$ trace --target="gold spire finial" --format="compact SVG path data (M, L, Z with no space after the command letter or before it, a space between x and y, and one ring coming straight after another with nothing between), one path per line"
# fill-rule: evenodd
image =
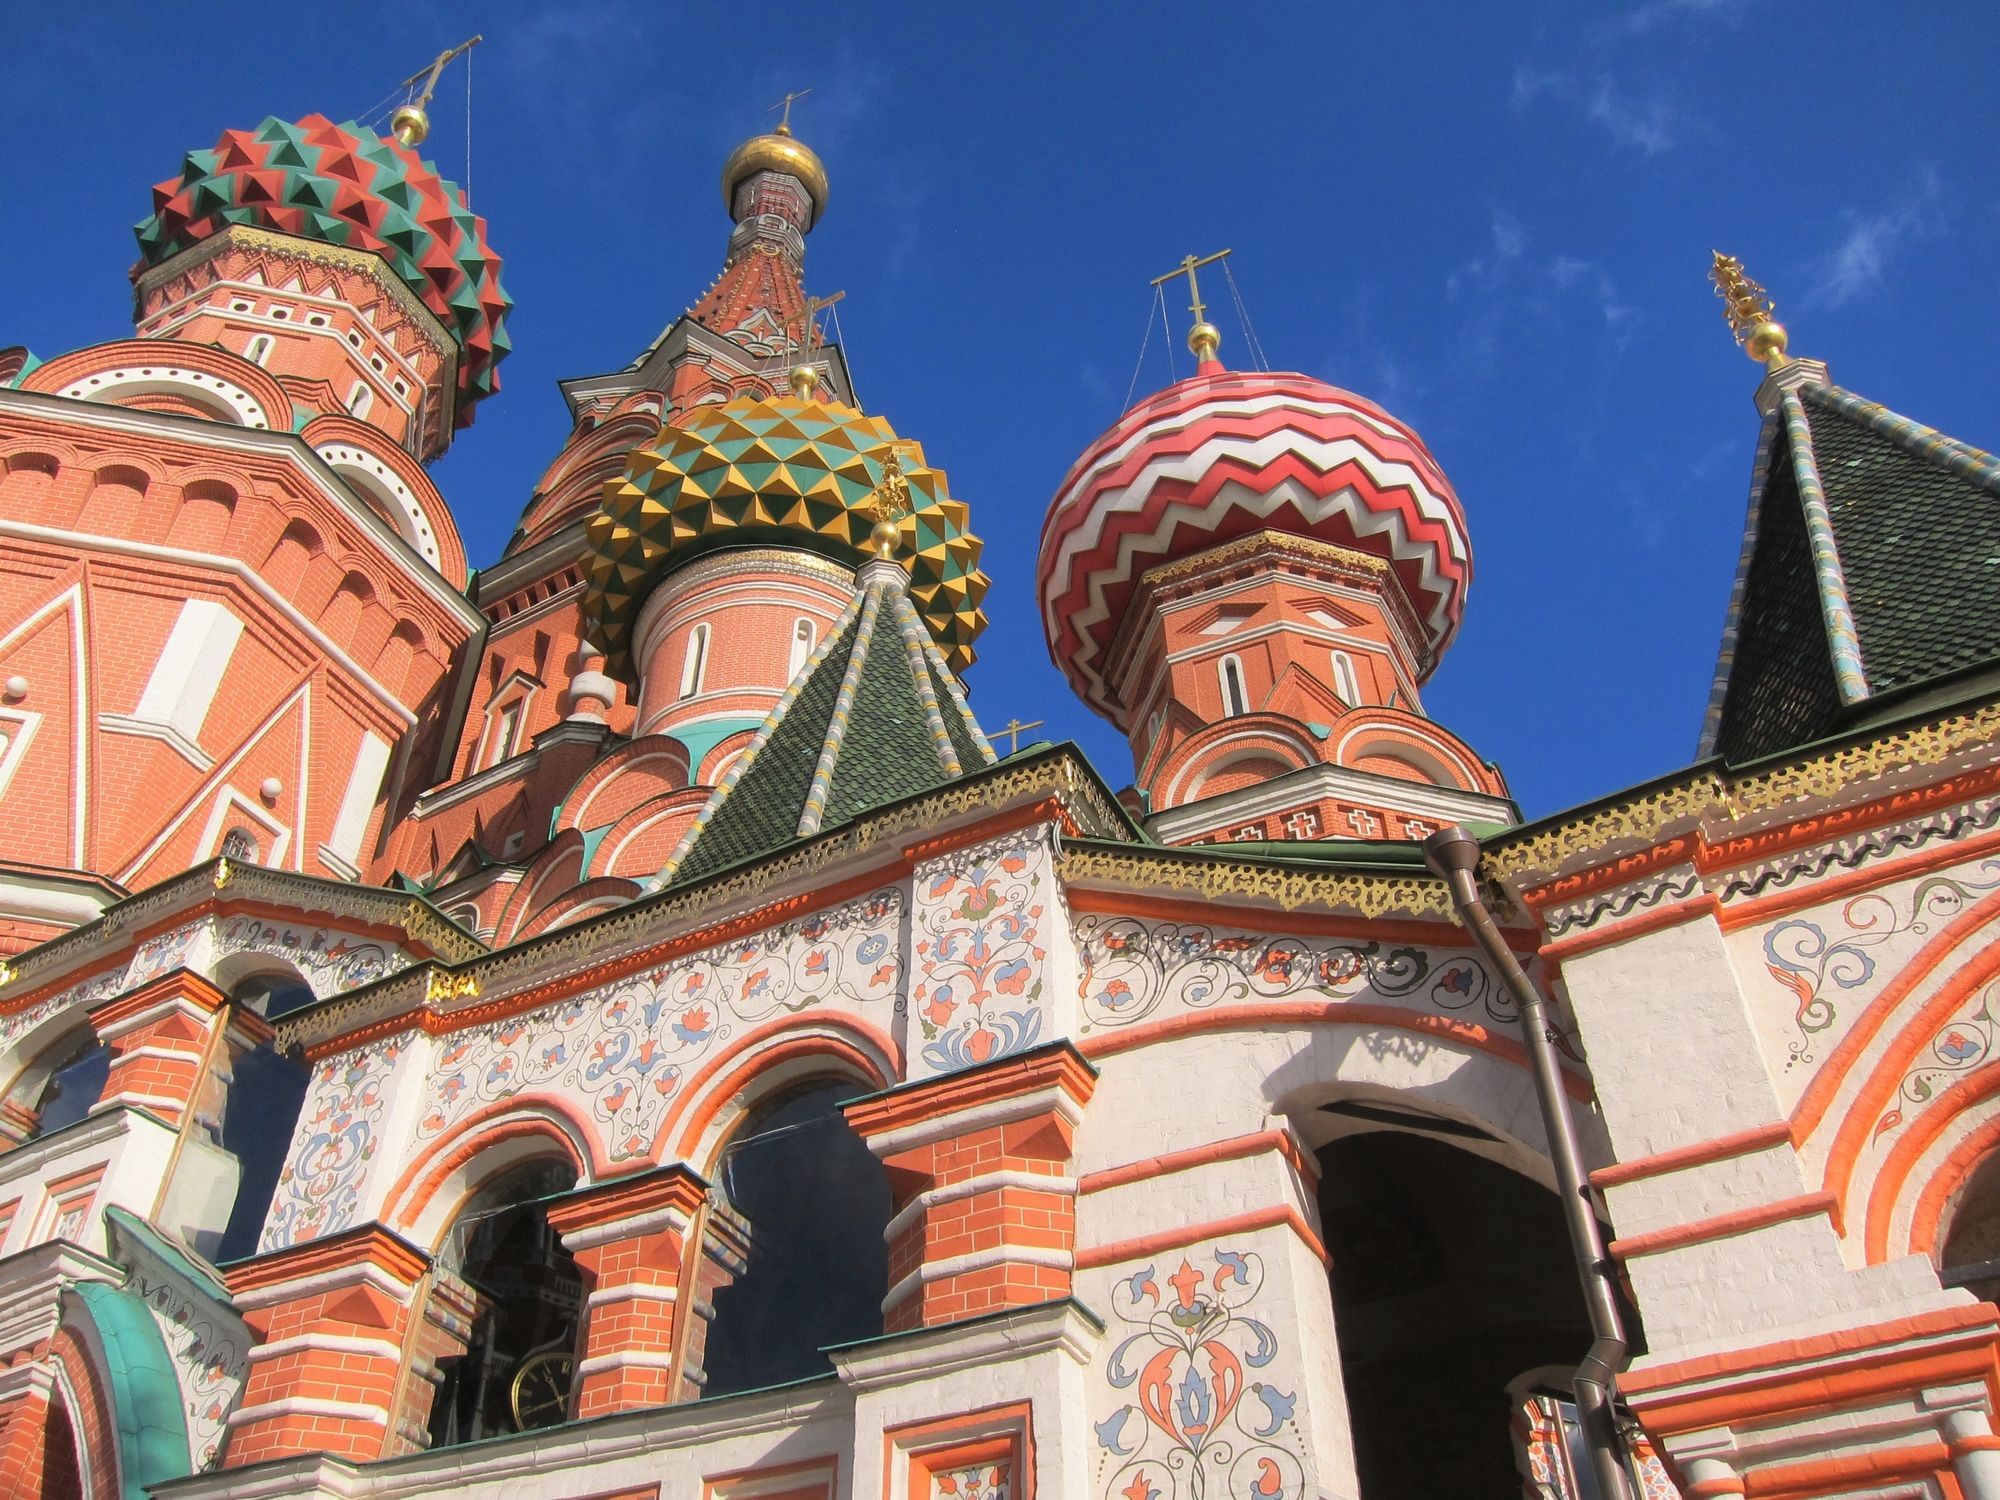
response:
M901 448L907 444L893 443L884 461L882 479L873 487L868 504L875 520L870 539L871 548L879 559L893 559L900 542L900 520L914 511L909 482L902 467Z
M1764 287L1749 277L1738 258L1714 251L1710 275L1717 296L1725 303L1725 318L1736 340L1751 357L1773 367L1783 362L1788 344L1787 331L1774 320L1774 305Z
M794 397L801 401L808 401L812 399L819 379L819 373L816 367L802 363L792 367L788 374L789 385Z
M775 128L774 133L780 135L790 135L789 117L792 104L797 100L811 94L812 88L788 93L782 100L771 106L768 112L783 111L780 123Z
M1188 278L1191 300L1190 309L1195 321L1188 335L1188 345L1198 361L1205 363L1216 358L1221 336L1219 329L1205 318L1205 304L1201 301L1196 273L1200 268L1222 260L1233 252L1229 248L1204 257L1186 256L1175 270L1153 279L1151 284L1157 287L1183 274Z
M413 149L428 136L430 121L425 106L430 102L443 68L451 61L482 41L484 36L476 34L466 41L439 54L426 69L421 69L403 81L401 87L417 91L391 115L391 132L400 144Z

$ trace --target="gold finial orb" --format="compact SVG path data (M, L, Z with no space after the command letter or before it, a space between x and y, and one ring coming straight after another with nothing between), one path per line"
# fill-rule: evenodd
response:
M1187 340L1189 349L1199 361L1205 362L1216 358L1221 340L1220 330L1213 324L1204 320L1195 324L1190 330Z
M771 171L794 177L805 187L812 206L808 230L824 215L828 194L828 180L825 167L818 156L792 134L786 125L776 131L754 137L737 147L727 160L722 173L722 188L725 207L734 211L736 188L759 172Z
M391 132L400 144L412 148L420 144L427 138L430 128L429 116L423 108L414 104L407 104L395 110L391 118Z
M1788 345L1788 335L1784 326L1769 320L1756 323L1748 331L1744 339L1745 352L1752 358L1767 364L1782 360Z
M799 364L790 370L788 376L789 385L795 397L802 401L812 400L820 377L817 368L808 364Z
M895 520L885 517L876 522L871 530L870 539L871 548L877 557L884 560L893 560L900 545L900 527Z

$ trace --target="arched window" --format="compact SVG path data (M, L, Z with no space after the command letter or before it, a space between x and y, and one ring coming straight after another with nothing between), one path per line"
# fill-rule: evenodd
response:
M441 1363L442 1377L433 1399L429 1429L434 1447L551 1425L566 1420L582 1297L582 1275L547 1218L546 1201L574 1189L577 1174L567 1161L542 1157L504 1172L474 1194L453 1224L438 1255L438 1264L469 1284L479 1304L465 1354Z
M274 341L269 334L257 334L250 339L245 352L247 359L260 366L265 365L272 350Z
M813 621L807 617L798 617L793 625L787 681L796 678L812 653L815 643L815 629Z
M365 419L372 407L373 395L365 383L357 381L349 393L346 404L348 414L358 419Z
M261 846L253 834L246 828L239 825L231 828L224 834L217 851L222 858L241 863L259 863L261 858Z
M1352 658L1345 652L1335 650L1331 655L1331 660L1334 690L1343 703L1351 707L1360 703L1360 690Z
M37 1134L45 1136L82 1121L100 1100L108 1077L112 1050L86 1027L78 1030L56 1044L45 1080L33 1105L38 1115Z
M710 628L707 622L696 623L690 632L684 657L679 694L680 699L692 698L703 690L710 635Z
M1243 716L1249 711L1248 698L1242 665L1239 658L1232 654L1221 658L1218 668L1225 717Z
M756 1111L726 1150L719 1169L720 1182L731 1204L749 1219L750 1246L746 1271L714 1297L716 1311L703 1355L708 1396L743 1391L819 1373L830 1367L822 1348L877 1335L883 1330L881 1303L888 1289L886 1232L892 1201L884 1169L844 1119L839 1106L862 1091L850 1083L821 1081L786 1095Z

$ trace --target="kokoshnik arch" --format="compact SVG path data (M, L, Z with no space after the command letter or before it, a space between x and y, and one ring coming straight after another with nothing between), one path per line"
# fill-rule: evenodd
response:
M1034 580L1055 663L1133 745L1132 786L1116 794L1069 745L994 746L965 696L989 585L970 511L923 448L862 408L804 290L805 248L831 201L825 165L785 124L729 157L722 273L624 368L563 383L574 430L534 484L505 555L475 578L428 465L497 393L510 304L487 227L424 157L420 107L388 136L315 116L227 131L155 189L134 272L136 335L52 356L0 350L0 796L0 1483L23 1496L1069 1497L1596 1496L1567 1392L1589 1338L1513 997L1462 929L1417 843L1450 823L1471 828L1505 940L1553 999L1562 1067L1635 1342L1618 1384L1618 1461L1635 1496L2000 1496L2000 1167L1999 977L2000 462L1859 398L1788 347L1760 290L1725 258L1714 269L1737 336L1765 366L1744 540L1700 761L1575 812L1522 825L1499 770L1424 710L1421 694L1468 606L1475 519L1418 433L1370 400L1299 374L1231 371L1202 322L1194 374L1132 406L1077 461L1051 500Z

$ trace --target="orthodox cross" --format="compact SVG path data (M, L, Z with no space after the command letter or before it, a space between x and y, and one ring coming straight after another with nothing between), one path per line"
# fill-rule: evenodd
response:
M1020 721L1015 717L1010 717L1008 723L996 732L995 738L1003 734L1010 738L1009 752L1010 756L1018 752L1020 735L1029 730L1042 727L1045 721Z
M795 101L810 94L812 89L808 89L789 93L779 102L769 107L769 112L782 109L783 113L780 123L776 128L776 134L790 134L789 119L790 109Z
M791 331L794 324L799 325L800 333L797 347L802 351L809 351L812 346L812 336L816 328L815 320L816 314L829 308L844 298L846 294L843 289L823 298L809 297L801 309L785 321L784 332L788 349L791 345Z
M484 40L482 35L477 34L455 47L440 53L427 69L421 69L403 81L401 88L414 88L421 81L423 86L411 101L414 107L423 108L431 99L443 68L456 58Z
M1200 299L1196 272L1201 268L1222 260L1233 252L1230 248L1199 258L1191 254L1184 257L1180 266L1168 273L1153 279L1151 285L1158 287L1184 274L1188 280L1191 299L1190 310L1197 324L1204 321L1205 305Z

